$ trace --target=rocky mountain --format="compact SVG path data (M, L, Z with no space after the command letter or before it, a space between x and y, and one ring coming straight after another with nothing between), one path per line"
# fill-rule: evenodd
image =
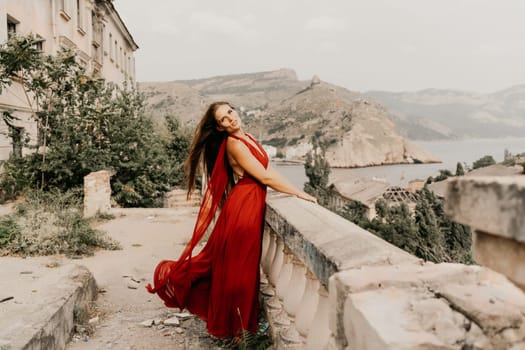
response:
M287 159L299 159L312 149L312 136L326 147L326 158L332 167L357 167L386 164L435 162L439 161L430 154L401 136L390 118L387 110L377 103L373 102L361 95L327 83L313 80L310 85L276 105L271 106L256 120L250 120L248 129L257 131L260 138L266 143L280 148Z
M213 101L228 101L236 106L243 107L243 110L262 110L275 103L295 93L305 86L298 80L295 71L286 68L274 71L231 75L192 80L184 80L169 82L145 82L139 83L139 88L145 95L147 112L155 118L161 117L167 114L175 114L184 122L197 120L204 111L206 106Z
M435 157L411 143L400 135L387 110L364 95L349 91L341 87L326 83L315 77L310 81L299 81L293 70L283 69L275 71L214 77L203 79L157 83L139 83L139 89L145 94L148 113L158 118L166 114L174 114L188 124L195 123L210 102L222 100L229 101L238 107L247 130L256 135L264 144L275 147L278 153L289 160L301 160L312 147L312 136L326 147L326 156L332 167L353 167L373 165L438 161Z
M421 91L396 93L381 91L370 91L365 94L383 105L392 113L393 119L404 135L411 139L418 139L422 140L452 138L493 138L511 136L523 136L525 132L525 85L519 85L491 94L481 94L451 90L426 89Z

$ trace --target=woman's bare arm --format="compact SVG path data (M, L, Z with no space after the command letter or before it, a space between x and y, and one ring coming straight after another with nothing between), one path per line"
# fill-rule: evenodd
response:
M266 170L262 165L253 155L245 144L238 140L230 137L227 142L227 147L228 155L246 172L262 183L270 187L275 190L280 192L294 195L298 197L309 201L316 202L316 198L298 189L284 176L270 166Z

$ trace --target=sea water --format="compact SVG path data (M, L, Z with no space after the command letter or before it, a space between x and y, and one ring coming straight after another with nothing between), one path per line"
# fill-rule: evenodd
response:
M473 162L489 154L498 162L503 161L505 149L514 154L525 153L525 137L521 138L511 137L513 138L481 139L449 140L441 141L411 141L429 151L442 160L442 163L428 164L406 164L344 169L340 168L333 168L331 173L340 178L347 174L360 177L381 179L393 185L406 187L409 181L416 179L424 180L431 176L437 176L442 168L455 173L458 161L465 168L470 168ZM271 164L297 186L302 189L304 185L308 180L305 174L303 165L281 165L277 163Z

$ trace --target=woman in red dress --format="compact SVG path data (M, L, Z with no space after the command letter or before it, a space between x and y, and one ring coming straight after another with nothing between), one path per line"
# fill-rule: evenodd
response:
M208 333L218 338L238 337L242 330L256 332L259 309L259 270L266 191L267 185L277 191L294 195L305 200L316 202L315 198L296 188L284 177L269 166L268 156L260 144L249 134L244 132L237 111L228 102L217 102L210 105L197 127L186 163L188 179L188 198L194 187L197 170L202 163L206 171L208 181L191 240L177 261L162 260L154 271L154 286L146 286L151 293L157 293L168 307L185 308L207 322ZM220 213L207 243L198 254L192 256L193 250L202 238L219 207Z

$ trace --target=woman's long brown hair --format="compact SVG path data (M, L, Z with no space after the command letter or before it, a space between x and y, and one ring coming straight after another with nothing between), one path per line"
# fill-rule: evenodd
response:
M217 130L218 126L215 116L216 111L220 106L225 105L232 106L228 102L222 101L211 103L196 128L188 156L185 161L184 167L187 178L187 184L188 188L187 197L189 199L195 187L196 174L201 164L206 171L206 177L209 181L221 143L228 135L226 132ZM228 171L229 181L226 192L233 186L233 172L226 157L222 161L226 162L226 167Z

